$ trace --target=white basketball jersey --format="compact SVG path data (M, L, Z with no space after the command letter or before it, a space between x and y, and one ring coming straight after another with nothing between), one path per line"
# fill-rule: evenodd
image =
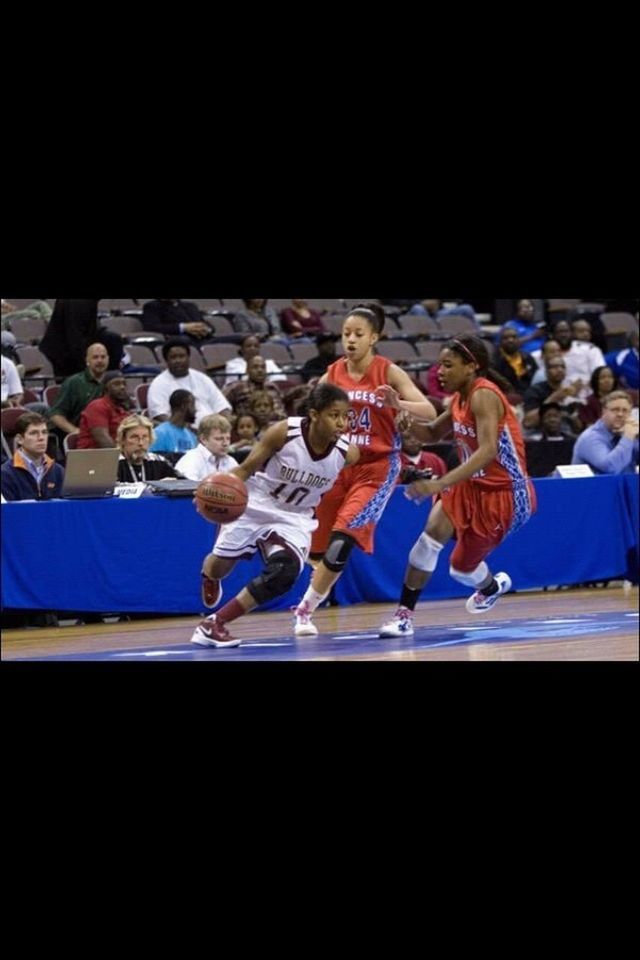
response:
M308 442L309 420L301 417L289 417L287 439L283 447L264 464L263 469L248 479L247 484L251 501L253 495L263 501L268 496L275 509L310 516L324 494L332 487L344 465L349 446L348 439L344 435L322 455L315 454Z

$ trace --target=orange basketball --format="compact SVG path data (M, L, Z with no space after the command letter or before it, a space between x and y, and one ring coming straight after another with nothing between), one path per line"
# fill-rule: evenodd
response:
M206 519L213 523L225 524L237 519L245 512L248 496L247 489L243 480L234 474L215 473L202 480L196 490L195 495L199 511Z

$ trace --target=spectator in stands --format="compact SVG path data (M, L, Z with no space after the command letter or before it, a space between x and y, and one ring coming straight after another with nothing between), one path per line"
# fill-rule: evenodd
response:
M22 308L17 307L4 299L1 301L2 307L1 314L2 318L1 341L1 347L2 355L7 357L14 364L19 377L24 377L26 372L24 367L21 363L16 348L18 341L15 335L9 328L14 321L22 318L42 320L47 322L51 314L51 308L47 302L42 300L35 301ZM39 403L29 403L23 405L36 412L46 413L46 405ZM2 407L8 405L3 398Z
M238 465L238 461L228 454L231 440L231 427L229 422L226 418L219 415L213 415L203 418L198 428L198 443L196 447L185 454L176 464L176 468L183 476L195 481L203 480L212 473L227 472Z
M591 377L596 368L606 364L601 350L592 343L573 339L571 327L568 320L558 320L553 326L553 336L560 346L566 367L566 376L571 383L578 386L578 398L584 401L589 395L591 391L590 384ZM580 323L585 323L585 321L576 321Z
M155 438L150 448L152 452L176 454L183 454L197 446L197 436L193 428L196 418L196 403L194 395L189 390L177 389L171 394L169 400L171 412L170 419L159 424L155 431Z
M57 299L46 332L39 345L39 349L52 363L56 377L67 377L82 371L85 366L86 350L91 343L100 342L107 348L109 355L109 369L118 370L123 358L122 338L117 334L100 327L98 320L98 308L99 300Z
M318 378L307 383L295 384L283 393L282 398L287 416L308 416L308 401L310 396L318 382Z
M600 305L583 301L572 309L565 318L570 320L572 327L575 320L582 320L589 325L589 342L593 343L603 351L607 350L606 335L606 331L602 319L602 314L606 309L606 305ZM581 336L574 334L576 340L581 340Z
M454 315L467 317L473 321L478 331L480 331L480 325L476 319L474 308L469 303L457 303L452 306L443 306L442 300L438 299L424 299L417 303L414 303L408 311L409 315L417 315L428 316L437 323L439 319L448 316Z
M225 379L224 386L234 383L246 376L248 361L254 356L261 354L261 343L258 336L251 334L243 339L239 348L239 356L227 361L225 368ZM270 382L280 380L285 380L286 376L278 365L270 358L266 358L266 371Z
M24 371L24 366L15 364L9 357L2 354L1 360L2 364L1 408L22 407L42 415L48 415L48 406L40 401L33 401L25 402L25 393L20 377L20 371ZM57 447L55 440L53 444Z
M148 418L138 414L134 414L125 418L119 425L117 432L117 445L121 451L118 466L118 482L123 483L132 483L181 477L180 473L160 455L148 451L154 439L153 424Z
M65 380L59 393L49 411L49 421L62 435L78 433L81 414L89 403L103 395L103 379L108 367L109 358L106 347L101 343L93 343L86 350L85 369L80 373L72 375Z
M171 414L169 398L176 389L190 390L196 400L196 427L203 417L215 413L220 413L224 415L231 413L230 405L223 394L208 375L190 367L190 344L186 338L171 338L162 345L162 353L168 369L159 375L151 382L147 397L148 414L156 423L168 420Z
M499 345L496 351L496 360L493 367L512 384L514 392L522 396L531 385L532 378L537 369L537 364L530 353L526 353L519 348L519 337L517 331L512 327L504 326L499 333Z
M591 343L601 350L606 350L606 332L603 324L599 317L595 315L586 316L584 315L577 315L570 318L570 323L573 339L578 342Z
M311 338L325 332L321 314L316 310L309 307L304 299L292 299L292 306L281 310L281 317L282 329L290 338L300 341L300 337L311 342Z
M434 478L441 478L447 471L447 466L440 456L423 449L423 443L410 434L402 434L401 461L401 472L397 482L401 485L404 469L412 467L419 470L432 469Z
M620 380L620 385L628 389L638 390L640 386L640 364L638 347L639 343L639 334L637 329L628 333L628 347L620 351L612 351L606 354L606 361Z
M612 370L608 365L597 368L592 375L590 383L591 393L580 410L580 415L584 427L592 426L602 416L603 402L605 397L615 390L619 390L619 383ZM629 396L634 406L634 399L637 404L637 391L634 391L635 397Z
M570 324L573 340L580 342L593 343L592 330L588 321L582 318L576 318L570 321Z
M306 383L313 378L318 378L324 375L331 364L337 360L335 338L331 333L321 333L316 336L317 356L311 358L305 362L300 372Z
M48 303L44 300L37 300L29 304L25 307L19 308L2 298L1 303L1 325L3 330L8 329L14 319L28 318L29 319L38 319L48 322L52 313L52 309Z
M117 443L117 431L120 423L131 414L132 401L128 394L126 380L122 372L113 370L104 374L102 381L104 392L103 396L90 402L83 411L80 418L77 447L81 449L115 447Z
M2 354L1 361L1 399L2 407L17 407L22 406L24 395L23 389L19 374L15 364Z
M546 364L553 357L563 357L560 345L557 340L553 339L546 340L541 349L533 351L531 355L537 364L537 368L533 375L530 386L534 386L542 381L546 380Z
M245 309L236 312L231 323L236 333L246 334L251 333L258 335L262 339L287 339L283 332L277 312L267 305L267 299L244 299Z
M527 430L532 430L540 425L540 411L543 404L547 401L557 401L562 408L563 419L569 428L572 434L577 435L582 428L579 413L580 403L577 399L578 387L574 385L567 386L563 385L566 374L566 367L563 357L554 357L546 363L547 380L530 387L524 395L524 412L523 427Z
M236 416L249 411L251 398L254 393L265 391L270 394L273 400L273 407L277 419L285 418L286 414L282 398L278 387L267 381L266 364L265 359L259 355L255 355L247 363L247 379L240 381L225 388L224 392L228 403L230 403Z
M203 320L201 311L195 302L177 299L153 299L144 304L142 316L143 330L161 333L166 337L186 336L195 343L200 343L213 338L211 326Z
M2 350L2 354L8 356L15 363L17 356L15 352L15 347L17 343L17 340L13 333L8 330L3 329L1 332L0 341L0 346Z
M520 299L517 304L516 317L506 323L498 333L497 344L503 329L508 328L514 329L518 335L518 348L526 354L542 348L544 341L544 323L538 324L534 321L534 303L529 299Z
M45 417L35 412L28 412L19 417L16 424L15 449L12 459L4 463L1 469L1 493L7 501L26 500L42 500L60 497L64 473L64 469L46 454L48 439L48 429Z
M632 408L630 399L624 391L614 391L604 398L602 417L592 426L586 429L577 440L574 448L572 464L587 464L597 474L620 474L634 472L639 463L638 420L632 417Z
M254 417L258 423L259 427L258 439L260 439L267 428L273 423L283 419L282 415L276 410L274 402L274 396L266 391L259 390L252 395L249 404L249 411Z
M428 369L426 377L426 394L439 414L447 407L451 400L452 394L443 389L440 377L441 363L434 363Z
M562 406L554 401L549 401L542 404L540 415L540 430L526 440L526 454L529 474L535 477L545 477L551 475L558 465L571 463L576 438L569 433L562 417Z
M539 424L538 428L532 431L526 439L535 441L545 439L556 441L561 437L565 437L575 442L575 434L564 418L564 406L557 400L548 400L541 403ZM562 462L571 462L567 460Z
M233 432L236 438L229 448L228 453L234 457L238 462L242 461L250 451L258 442L257 436L259 428L258 423L254 416L249 413L245 413L237 418L235 424Z

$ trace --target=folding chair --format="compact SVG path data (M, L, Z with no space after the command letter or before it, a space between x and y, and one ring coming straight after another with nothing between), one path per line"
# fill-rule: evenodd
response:
M11 331L15 336L18 343L33 344L38 344L46 332L47 326L46 322L40 318L34 318L25 317L23 318L17 318L9 323ZM11 315L8 315L9 319Z
M413 362L417 362L419 358L412 344L406 340L389 340L385 341L378 341L375 347L376 352L380 355L386 357L396 363Z

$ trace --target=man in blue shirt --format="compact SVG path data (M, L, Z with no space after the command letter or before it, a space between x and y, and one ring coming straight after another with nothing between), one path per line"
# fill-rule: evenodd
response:
M603 411L601 419L582 433L575 444L572 461L573 464L588 464L596 474L618 474L634 472L639 462L638 421L631 417L632 403L625 391L613 391L603 401Z
M193 428L196 418L195 397L190 391L179 389L173 391L169 398L171 413L171 418L155 428L155 439L149 450L155 452L177 454L181 456L189 450L196 448L198 444L197 434Z
M639 336L637 329L629 333L628 338L629 345L626 349L613 351L605 355L606 362L617 376L621 384L628 388L637 390L640 386L640 365L638 348Z
M505 328L513 329L517 332L519 340L518 349L525 353L531 353L542 348L545 342L544 323L538 324L534 321L534 306L532 301L528 299L520 299L517 305L516 317L503 325L495 342L499 345L499 336Z

